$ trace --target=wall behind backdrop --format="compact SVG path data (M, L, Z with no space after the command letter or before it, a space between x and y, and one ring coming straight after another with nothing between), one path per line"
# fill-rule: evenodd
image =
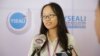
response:
M78 50L79 56L100 56L100 43L99 45L98 40L95 31L95 12L97 4L97 0L0 0L0 56L27 56L29 48L30 48L31 41L34 35L39 33L40 25L41 23L40 18L41 20L40 15L41 9L44 4L51 2L55 2L59 4L62 8L65 16L65 21L66 19L67 26L70 32L74 37L76 44L76 46Z

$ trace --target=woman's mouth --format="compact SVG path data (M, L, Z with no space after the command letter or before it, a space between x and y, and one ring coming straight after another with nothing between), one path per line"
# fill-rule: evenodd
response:
M48 26L52 24L53 23L49 22L45 24Z

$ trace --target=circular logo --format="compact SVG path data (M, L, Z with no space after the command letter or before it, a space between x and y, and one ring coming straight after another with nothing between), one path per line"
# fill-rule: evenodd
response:
M13 14L10 16L9 22L10 20L10 24L13 28L17 29L20 29L24 27L26 23L26 19L25 15L19 12L17 12Z
M31 23L31 19L30 14L31 16L29 9L26 14L24 11L14 11L10 13L9 14L7 18L7 26L10 31L17 34L21 34L26 32L29 28L31 24L30 21Z

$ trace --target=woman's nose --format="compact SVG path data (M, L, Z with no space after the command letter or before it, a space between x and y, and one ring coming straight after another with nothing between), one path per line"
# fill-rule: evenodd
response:
M46 20L50 20L50 17L48 16L46 16Z

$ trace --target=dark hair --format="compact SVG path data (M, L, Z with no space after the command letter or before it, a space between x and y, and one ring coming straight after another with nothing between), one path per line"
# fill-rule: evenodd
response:
M41 19L43 15L43 10L46 6L50 6L55 14L56 14L58 22L57 27L57 31L58 39L60 46L64 49L62 50L67 51L68 47L68 38L67 33L69 33L66 27L64 16L62 9L57 3L51 2L53 3L51 3L44 5L41 11ZM47 33L48 29L44 26L42 19L41 20L42 22L41 23L40 34L45 34L47 37ZM41 50L45 47L48 41L46 41ZM38 53L38 56L40 56L40 53ZM40 50L40 52L41 52L41 51Z

